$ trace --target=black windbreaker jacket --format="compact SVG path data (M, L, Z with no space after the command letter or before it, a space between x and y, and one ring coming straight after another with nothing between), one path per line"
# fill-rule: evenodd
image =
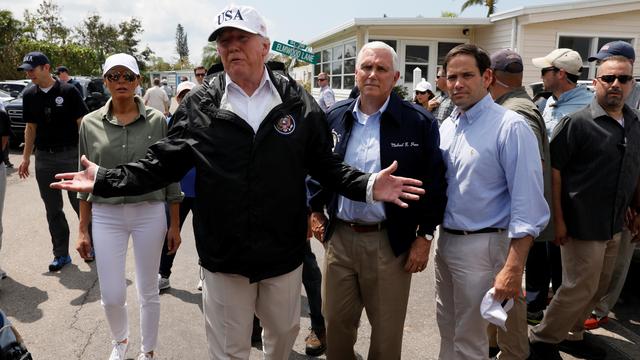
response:
M201 266L212 272L240 274L249 278L253 282L287 273L300 266L306 241L307 214L305 178L309 173L324 186L355 200L364 201L369 176L346 165L332 151L331 137L324 114L312 97L290 77L267 69L269 76L281 97L282 103L271 110L262 122L257 133L242 119L230 111L218 109L225 87L225 76L221 71L211 75L204 84L195 88L187 95L174 115L175 122L168 136L150 147L145 159L112 169L99 169L93 193L102 196L145 193L180 180L191 167L196 166L194 225L195 239Z

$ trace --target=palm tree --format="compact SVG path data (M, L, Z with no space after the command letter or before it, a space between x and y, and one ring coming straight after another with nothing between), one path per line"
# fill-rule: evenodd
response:
M487 17L491 16L495 11L496 10L496 6L497 0L466 0L463 4L461 8L461 12L462 12L469 7L475 5L482 5L487 7L488 8Z

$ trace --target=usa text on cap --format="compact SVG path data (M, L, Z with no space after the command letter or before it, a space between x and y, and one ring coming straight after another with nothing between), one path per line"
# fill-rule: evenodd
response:
M31 52L26 54L23 59L23 63L19 66L17 68L18 71L29 71L38 66L48 64L50 63L46 55L40 52Z
M215 41L223 28L230 27L242 30L253 34L257 34L265 37L267 36L266 23L260 14L252 7L247 6L229 5L219 14L214 18L215 22L213 31L207 41Z

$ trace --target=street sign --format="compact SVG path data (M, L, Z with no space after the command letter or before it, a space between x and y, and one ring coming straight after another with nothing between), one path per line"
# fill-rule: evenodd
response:
M317 57L312 53L298 49L289 45L275 41L274 41L272 46L272 50L286 55L299 60L304 61L308 63L315 64L317 63Z
M306 51L308 50L309 46L305 44L297 42L292 40L288 40L288 44L301 50Z

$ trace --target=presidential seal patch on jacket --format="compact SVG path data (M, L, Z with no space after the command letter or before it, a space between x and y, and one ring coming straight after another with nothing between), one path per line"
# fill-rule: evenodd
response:
M287 115L283 117L279 119L278 119L274 125L275 128L280 134L287 135L291 134L294 131L295 127L295 122L294 118L290 115Z

